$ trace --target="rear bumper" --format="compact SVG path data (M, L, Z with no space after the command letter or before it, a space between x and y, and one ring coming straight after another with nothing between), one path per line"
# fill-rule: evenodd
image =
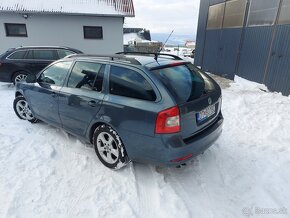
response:
M207 149L217 140L220 135L222 131L223 117L221 113L220 113L215 120L211 125L201 132L187 139L183 139L179 134L159 135L155 135L155 137L146 137L140 138L140 136L132 135L127 133L127 137L124 141L129 158L134 161L154 164L160 166L176 166L185 163L189 161L194 157L202 153ZM174 162L172 161L183 157L189 157L185 159L187 160L182 160ZM134 144L128 143L134 140L136 144ZM128 137L132 139L127 142ZM136 138L138 138L138 142L136 143Z
M12 82L11 79L11 74L6 72L7 71L5 71L1 69L0 70L0 82Z
M185 163L189 161L194 157L202 153L212 145L218 138L222 134L223 117L221 112L216 119L211 125L201 132L193 136L186 139L179 137L177 139L171 138L164 142L171 145L167 148L168 157L160 163L168 166L172 165L173 166L179 165ZM178 161L178 159L182 158L187 156L186 160L182 160Z

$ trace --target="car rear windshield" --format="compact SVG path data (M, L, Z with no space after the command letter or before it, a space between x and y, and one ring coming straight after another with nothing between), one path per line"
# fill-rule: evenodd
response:
M175 99L178 104L182 104L199 98L203 95L207 94L213 91L217 88L214 82L206 75L197 68L190 64L184 64L182 65L165 67L160 69L152 70L160 80L166 87L171 94Z

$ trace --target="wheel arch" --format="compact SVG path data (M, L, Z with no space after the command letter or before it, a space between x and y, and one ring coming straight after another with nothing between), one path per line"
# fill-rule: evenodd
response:
M16 91L15 94L15 98L22 96L23 96L23 93L19 91Z
M113 130L117 132L117 133L120 137L123 142L122 137L114 126L110 123L106 122L102 120L101 120L99 121L94 122L89 129L88 134L89 134L88 136L91 144L92 143L93 145L93 138L94 132L98 126L102 125L106 125L111 127Z
M31 74L29 71L23 69L19 69L15 71L14 71L11 76L11 80L12 82L16 74L22 72L28 74L26 75Z
M105 123L107 122L102 121L98 121L96 122L91 126L89 130L89 134L88 136L91 144L93 144L93 138L94 132L98 126L103 125L107 125L111 126L112 125Z

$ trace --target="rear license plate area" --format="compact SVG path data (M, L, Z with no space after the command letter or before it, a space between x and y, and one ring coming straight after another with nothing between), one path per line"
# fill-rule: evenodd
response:
M201 124L205 122L214 115L215 115L216 111L216 105L211 105L197 113L196 114L196 120L197 124Z

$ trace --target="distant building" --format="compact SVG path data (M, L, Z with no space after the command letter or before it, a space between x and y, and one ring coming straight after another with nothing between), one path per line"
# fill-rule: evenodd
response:
M42 46L46 45L65 46L76 48L86 53L106 54L118 52L123 50L123 25L125 17L135 17L133 4L133 0L90 0L90 1L76 0L0 0L0 21L2 28L0 25L0 53L5 52L8 48L22 46Z
M261 0L202 0L200 3L200 10L196 45L195 64L202 67L203 69L232 79L236 75L256 82L265 84L270 90L281 92L285 95L290 94L290 30L290 0L273 0L269 1Z
M152 41L151 38L150 31L145 29L139 28L124 28L123 33L124 31L124 51L139 52L158 52L162 46L162 42Z
M129 44L127 43L131 40L139 39L142 40L146 40L151 41L151 37L150 30L145 29L141 28L125 28L123 29L124 37L124 45Z
M195 48L195 42L190 40L188 40L187 42L186 40L185 47L193 49Z

